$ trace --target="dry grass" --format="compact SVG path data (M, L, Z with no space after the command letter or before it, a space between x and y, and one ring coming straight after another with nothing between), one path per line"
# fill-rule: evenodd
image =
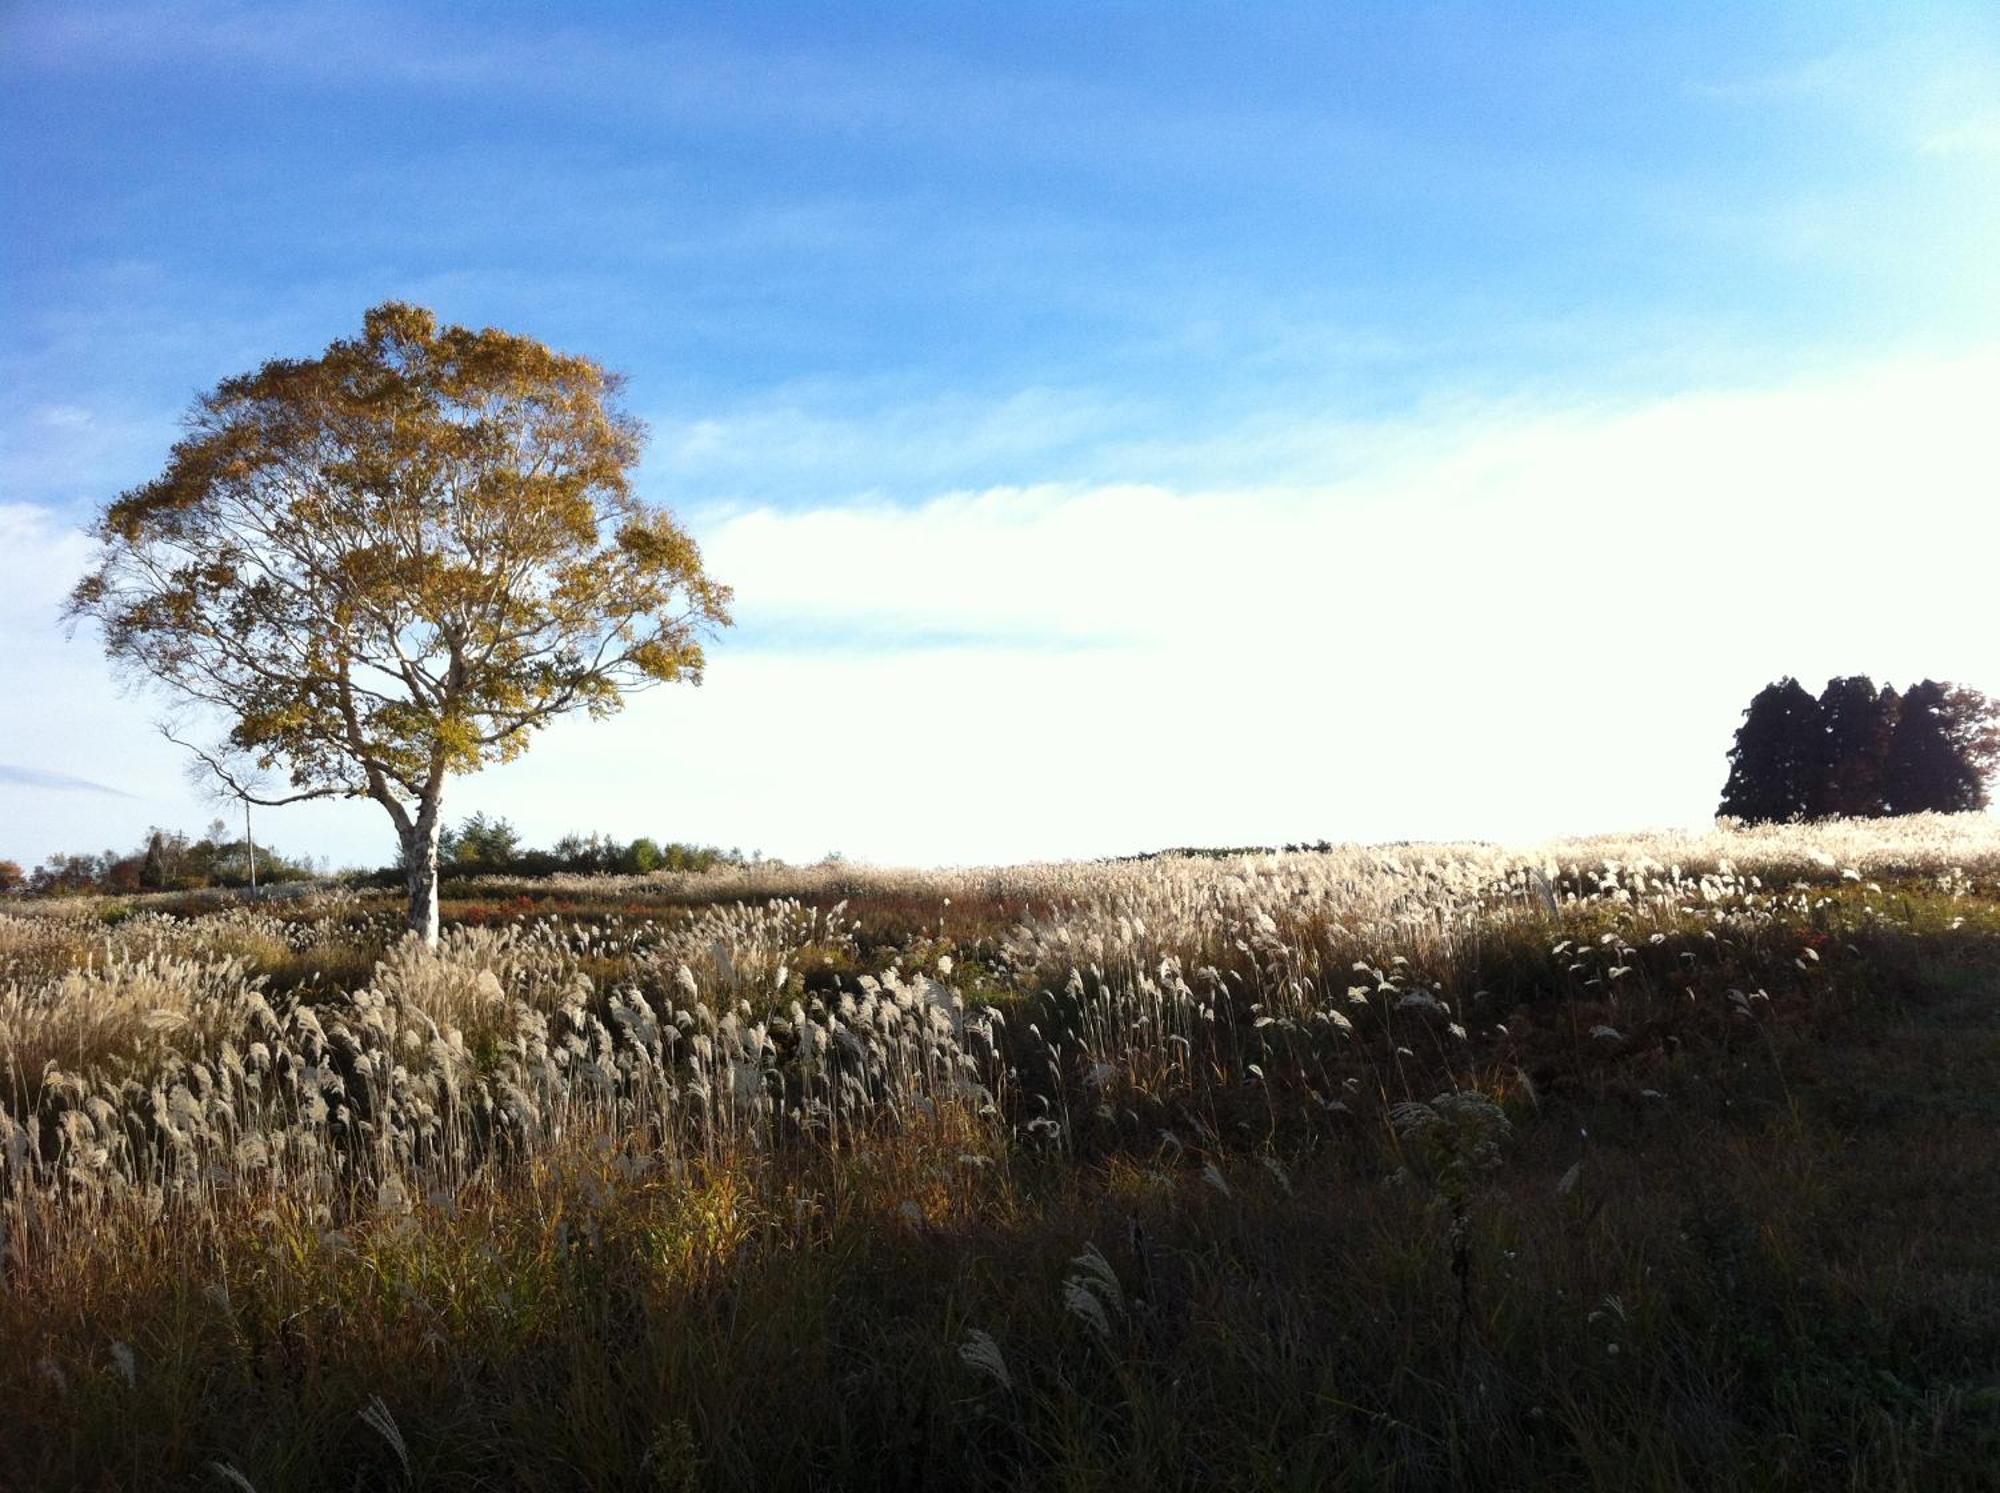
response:
M38 1108L37 1090L80 1074L150 1078L172 1055L205 1052L243 1028L259 998L259 981L247 975L243 959L229 955L206 959L108 954L102 963L89 962L40 981L11 980L0 986L0 1055L6 1104L22 1115Z
M383 909L354 901L202 915L0 917L0 1036L17 1076L0 1107L0 1386L28 1429L0 1449L0 1486L375 1485L510 1486L1977 1487L2000 1454L2000 1286L1988 1172L2000 1159L2000 833L1979 818L1504 850L1454 847L925 874L828 868L563 883L503 926L457 926L437 952L381 945Z

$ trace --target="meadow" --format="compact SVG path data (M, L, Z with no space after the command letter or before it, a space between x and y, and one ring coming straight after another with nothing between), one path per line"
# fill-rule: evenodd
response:
M308 887L254 904L222 894L8 902L0 930L0 1488L1473 1488L1976 1488L2000 1478L2000 819L1970 814L1583 840L1532 847L1421 845L920 873L834 865L453 883L436 951L403 940L392 895Z

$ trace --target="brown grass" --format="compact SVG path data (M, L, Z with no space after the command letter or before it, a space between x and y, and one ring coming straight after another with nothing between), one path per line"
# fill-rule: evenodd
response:
M846 909L720 903L463 933L442 958L401 953L354 985L300 983L254 1031L337 1072L383 1136L414 1120L418 1097L361 1099L392 1056L419 1088L436 1060L478 1083L533 1086L540 1119L503 1127L468 1099L435 1153L390 1154L299 1120L278 1059L261 1086L200 1111L217 1131L254 1122L292 1157L288 1183L239 1167L233 1138L188 1140L199 1166L127 1138L117 1185L48 1146L82 1110L68 1090L7 1101L45 1149L45 1170L14 1168L1 1201L0 1392L16 1413L0 1443L0 1488L228 1486L219 1462L260 1491L343 1487L1981 1488L2000 1461L2000 1026L2000 890L1989 873L1872 872L1881 889L1818 865L1804 886L1648 889L1628 873L1553 908L1442 882L1321 892L1317 875L1170 867L1081 878L960 922L962 882L850 888ZM933 1058L955 1048L922 994L946 957L949 981L1006 1007L984 1091L955 1087ZM795 1024L820 992L825 1030L887 1042L831 1125L787 1112L814 1093ZM599 1081L578 1066L669 994L690 1021L669 1071ZM1390 1120L1396 1104L1457 1091L1490 1096L1509 1124L1491 1157ZM170 1121L217 1031L166 1054L107 1037L64 1068L154 1068ZM745 1113L688 1050L699 1033L758 1069L783 1102ZM299 906L283 959L366 934ZM145 1129L157 1101L77 1077ZM466 1031L458 1056L429 1056L430 1025ZM862 973L893 981L850 1010Z

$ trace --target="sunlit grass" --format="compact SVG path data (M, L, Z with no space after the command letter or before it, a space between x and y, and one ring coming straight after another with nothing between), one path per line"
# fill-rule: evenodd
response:
M361 1480L471 1485L1522 1486L1969 1486L2000 1448L2000 1278L1990 1260L2000 1065L2000 832L1972 817L1536 848L1438 847L940 873L771 868L538 886L468 889L507 916L452 922L438 951L390 940L394 911L348 895L186 915L107 904L0 915L1 1385L30 1428L0 1450L0 1485L346 1487Z

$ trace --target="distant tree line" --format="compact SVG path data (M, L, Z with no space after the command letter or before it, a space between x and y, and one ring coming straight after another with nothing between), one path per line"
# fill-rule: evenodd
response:
M1335 848L1331 841L1322 838L1311 842L1288 842L1281 845L1255 845L1215 847L1182 846L1106 858L1115 863L1139 863L1162 859L1231 859L1256 855L1328 853Z
M546 850L527 846L507 819L475 812L454 828L441 829L439 840L440 873L448 880L495 873L534 878L563 872L593 874L644 874L656 871L706 871L722 866L761 864L761 853L640 837L627 841L599 833L565 835ZM248 886L251 848L242 839L231 839L222 820L216 820L201 839L154 828L137 850L53 855L29 873L12 861L0 860L0 895L123 894ZM316 874L312 866L258 844L254 849L258 884L303 880ZM400 884L407 869L400 864L371 873L348 873L367 883Z
M54 854L27 873L13 861L0 861L0 894L63 895L136 893L150 891L182 891L250 885L254 857L255 879L259 885L310 878L316 873L308 862L288 858L269 847L232 837L224 821L217 819L199 839L182 832L152 828L137 849Z
M762 862L760 853L678 842L661 842L645 835L626 842L600 833L564 835L547 849L525 846L517 829L504 817L474 813L455 826L441 829L439 839L439 871L444 879L494 874L534 877L562 873L643 875L655 871L705 871L726 865L744 865ZM401 879L406 869L400 861L376 874L377 880Z
M1763 688L1751 702L1736 733L1718 814L1749 823L1974 811L1989 806L1988 780L2000 764L2000 705L1976 690L1927 679L1900 693L1860 675L1831 679L1816 699L1789 675Z

